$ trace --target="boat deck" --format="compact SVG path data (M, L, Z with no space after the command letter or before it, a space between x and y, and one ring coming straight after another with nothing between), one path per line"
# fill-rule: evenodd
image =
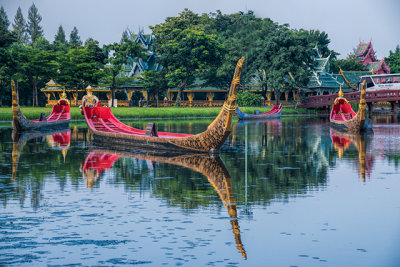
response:
M93 113L87 115L87 119L89 123L93 130L101 132L111 133L115 133L129 135L145 136L147 131L134 128L124 124L114 117L111 113L107 112L105 107L95 107ZM157 132L158 137L163 138L175 138L186 137L193 136L190 134L174 133L164 132ZM100 112L95 111L100 109L104 109Z

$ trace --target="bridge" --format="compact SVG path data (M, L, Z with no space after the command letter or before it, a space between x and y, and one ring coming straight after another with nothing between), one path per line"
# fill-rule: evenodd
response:
M397 114L397 107L400 100L400 90L380 90L378 91L366 91L366 101L368 105L370 112L374 111L373 110L373 105L378 102L390 102L392 106L392 111ZM334 101L338 96L337 94L333 94L329 95L320 95L312 96L308 97L298 105L298 107L305 108L314 108L323 107L328 108L332 105ZM359 102L360 98L360 92L352 92L350 93L344 93L344 97L351 102Z

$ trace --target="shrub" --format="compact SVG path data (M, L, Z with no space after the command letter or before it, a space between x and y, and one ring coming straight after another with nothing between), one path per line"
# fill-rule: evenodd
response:
M237 97L237 102L239 106L260 106L261 104L261 95L252 93L245 91L243 92L238 92Z

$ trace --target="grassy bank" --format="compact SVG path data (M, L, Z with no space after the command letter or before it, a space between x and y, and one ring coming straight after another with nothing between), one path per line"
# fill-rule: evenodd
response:
M222 108L185 108L181 107L153 108L142 108L134 107L130 108L122 107L111 108L114 115L118 118L128 119L147 118L182 118L205 117L216 117ZM22 107L21 110L24 115L29 119L34 119L39 118L41 113L45 113L47 117L50 113L52 108L40 107ZM315 111L305 109L289 107L284 107L282 111L282 115L305 114L316 114ZM12 120L12 114L11 107L0 107L0 121L8 121ZM271 109L271 107L244 107L240 109L246 113L253 113L257 108L260 112L265 112ZM83 119L78 107L71 107L71 120Z

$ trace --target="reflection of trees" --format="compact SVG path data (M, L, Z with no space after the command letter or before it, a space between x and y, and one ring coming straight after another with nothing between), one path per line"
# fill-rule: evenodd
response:
M11 129L3 130L0 139L1 147L1 162L6 163L2 168L5 174L10 174L6 179L2 179L0 189L0 197L5 206L10 199L18 200L22 207L29 196L32 208L36 209L39 208L46 177L55 176L60 187L63 192L67 177L71 177L73 183L79 176L79 161L69 160L76 159L83 156L73 148L70 148L66 160L68 164L64 164L65 148L65 144L58 144L60 141L60 135L62 131L41 133L39 132L31 132L19 134L12 133ZM52 145L55 149L49 149L46 139L47 135L54 138ZM14 142L10 142L11 136L14 138ZM8 154L11 150L13 153Z
M287 199L288 197L306 193L308 189L316 189L326 184L327 171L329 164L329 153L322 151L321 146L322 146L319 125L315 125L308 129L301 126L311 123L313 121L295 119L297 120L268 121L258 122L254 125L238 123L237 128L235 146L239 148L240 157L229 154L227 156L235 159L228 162L228 169L232 170L231 174L234 179L234 188L240 202L244 202L243 198L247 195L247 200L251 203L259 203L268 202L272 199L277 198ZM245 194L244 181L243 181L246 176L246 157L246 153L243 149L246 145L246 141L248 147L247 170L247 194Z
M303 119L296 117L270 122L253 122L247 125L247 140L245 134L246 124L235 125L230 139L223 148L221 155L232 178L232 185L239 204L246 203L250 204L267 203L274 199L284 199L306 194L308 190L319 190L326 185L328 166L334 166L339 159L338 154L332 143L328 124L320 119ZM21 205L28 199L36 206L40 205L41 193L46 178L54 176L62 192L69 181L74 189L85 186L86 180L82 179L81 169L87 155L85 151L89 144L87 128L72 128L71 133L72 143L64 164L63 154L57 149L49 149L43 137L29 140L20 152L17 175L14 184L11 179L12 169L11 159L13 147L10 129L0 129L0 160L3 172L10 176L0 181L0 197L5 206L9 199L19 200ZM186 212L199 207L219 205L220 201L215 191L201 174L194 170L166 163L136 158L123 157L116 161L107 179L108 183L126 187L126 191L151 191L156 197L163 198L168 205L181 206ZM374 127L374 134L371 138L371 144L366 150L366 159L371 153L377 157L385 158L394 164L399 164L400 142L395 137L400 136L400 127L396 125L387 125L383 127ZM189 122L172 123L159 123L161 130L176 130L182 132L197 132L203 130L195 127L207 127L208 122L200 123L191 123L189 128ZM343 154L342 159L359 166L359 152L353 144ZM248 148L247 153L247 188L245 178L245 149L246 139ZM100 186L95 180L93 186ZM135 124L146 124L134 121Z

